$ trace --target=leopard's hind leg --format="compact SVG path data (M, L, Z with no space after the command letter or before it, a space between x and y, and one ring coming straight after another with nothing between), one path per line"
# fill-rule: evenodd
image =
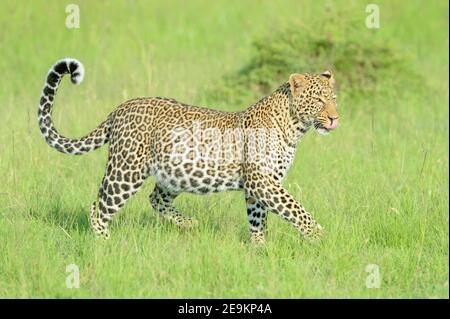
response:
M149 196L152 207L160 214L160 216L178 226L184 228L190 228L196 225L198 223L195 219L185 216L174 208L173 201L178 194L175 194L157 184L156 184L153 192Z
M98 200L91 206L90 217L90 224L95 234L100 237L109 238L108 222L112 219L113 215L121 209L129 198L135 194L141 187L146 177L145 171L143 165L130 165L125 161L121 161L117 164L113 157L110 156L104 178L99 189Z

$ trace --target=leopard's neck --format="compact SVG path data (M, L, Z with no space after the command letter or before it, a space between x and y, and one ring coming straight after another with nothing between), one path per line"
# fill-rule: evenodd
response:
M295 147L301 139L311 127L312 124L301 118L292 110L291 103L292 96L287 82L271 94L265 97L250 107L247 111L255 121L254 120L255 126L260 127L275 128L279 130L286 144L291 147Z

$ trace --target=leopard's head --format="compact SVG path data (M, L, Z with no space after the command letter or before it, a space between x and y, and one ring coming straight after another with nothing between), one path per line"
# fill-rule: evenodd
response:
M319 134L327 134L338 126L339 118L337 111L337 106L335 90L335 81L331 71L326 71L320 74L292 74L289 79L290 90L292 95L291 106L291 112L307 126L313 126Z

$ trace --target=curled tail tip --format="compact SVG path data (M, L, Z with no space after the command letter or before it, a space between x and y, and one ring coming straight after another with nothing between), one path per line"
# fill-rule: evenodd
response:
M71 67L70 69L71 73L71 82L77 85L81 83L83 81L85 73L84 67L82 63L75 59L68 58L68 65L70 66L72 63L76 65L75 69L72 71Z
M82 63L76 59L68 57L67 58L61 59L56 62L51 69L49 73L55 72L60 78L65 74L70 73L72 83L78 85L83 81L84 77L84 67Z

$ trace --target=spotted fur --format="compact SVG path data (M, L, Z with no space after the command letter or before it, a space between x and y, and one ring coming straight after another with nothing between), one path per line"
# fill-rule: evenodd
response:
M98 236L109 237L108 223L116 212L139 190L148 176L156 177L156 185L149 197L152 207L165 219L181 227L190 227L196 224L195 220L185 216L174 207L173 201L182 192L201 194L231 190L244 190L252 243L264 243L267 213L271 211L293 224L305 238L319 238L322 228L305 209L285 189L281 184L294 158L297 144L306 132L313 127L323 135L337 127L338 118L333 76L330 71L319 74L294 74L275 91L243 111L237 112L224 112L185 104L172 99L156 97L132 99L123 103L115 110L91 133L79 139L70 139L60 135L53 125L52 118L53 101L61 79L65 74L69 74L73 83L78 84L82 81L84 73L83 65L75 59L68 58L59 61L49 70L38 110L39 127L46 141L50 146L63 153L77 155L86 153L110 142L106 171L100 186L97 199L91 206L90 218L91 226Z

